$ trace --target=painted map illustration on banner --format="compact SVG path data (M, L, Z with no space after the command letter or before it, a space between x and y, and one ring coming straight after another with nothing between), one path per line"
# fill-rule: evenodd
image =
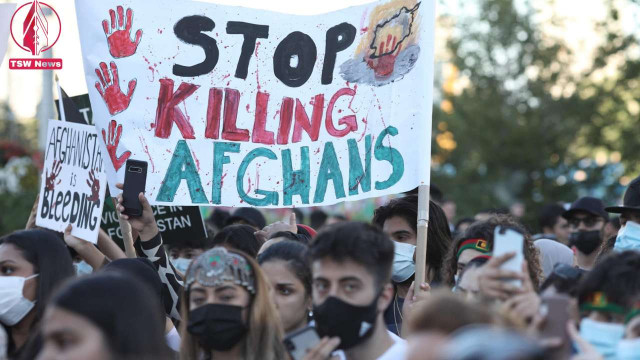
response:
M124 180L124 164L129 158L148 162L146 193L153 205L212 205L274 207L315 206L398 193L429 183L433 76L434 2L411 0L382 1L315 16L299 16L245 8L190 1L161 1L76 0L76 9L93 117L112 194L120 193L113 185Z

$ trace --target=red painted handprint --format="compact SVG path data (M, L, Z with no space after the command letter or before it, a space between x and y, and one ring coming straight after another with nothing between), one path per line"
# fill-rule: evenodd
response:
M46 171L45 190L50 191L54 190L55 185L62 183L60 178L56 183L56 179L59 174L60 174L62 167L61 161L54 160L51 170L52 170L52 174L49 174L47 169Z
M97 75L100 81L95 83L96 88L105 102L111 115L114 115L123 111L128 107L137 83L136 79L131 80L128 84L128 92L126 95L121 91L120 86L118 72L117 68L114 62L109 63L112 76L111 79L106 63L102 62L101 61L100 66L101 72L99 69L95 69Z
M377 50L377 56L370 56L366 63L375 71L376 76L383 77L389 76L393 72L396 59L402 48L402 43L398 44L396 36L388 35L386 41L381 41ZM395 48L397 43L397 49Z
M122 125L117 124L116 120L111 120L109 127L109 136L107 140L106 132L102 128L102 136L106 146L113 165L116 171L117 172L131 155L131 152L129 151L124 152L121 156L117 157L117 149L122 133Z
M109 10L111 21L111 25L110 29L108 20L103 20L102 24L105 34L107 37L110 54L115 58L127 57L134 54L141 40L142 30L137 30L135 40L131 40L131 34L133 11L129 8L126 10L126 20L124 19L123 8L122 6L117 6L117 22L116 19L116 14L113 9Z
M88 196L88 201L99 202L99 196L100 184L98 179L96 178L94 170L92 169L89 173L89 178L86 182L88 186L89 186L91 190L91 194L89 198Z

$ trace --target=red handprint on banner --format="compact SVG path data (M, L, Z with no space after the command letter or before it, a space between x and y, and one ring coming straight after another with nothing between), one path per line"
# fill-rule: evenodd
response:
M47 169L46 171L45 188L48 192L54 190L55 186L56 185L61 183L61 179L59 179L56 183L56 179L59 174L60 174L62 167L61 161L55 160L54 161L51 169L52 171L50 175Z
M109 127L109 136L107 140L106 132L102 128L102 136L106 146L113 165L116 171L117 172L131 155L131 151L125 151L121 156L117 157L117 149L122 133L122 125L118 124L115 120L111 120Z
M101 71L98 69L94 69L100 81L95 83L96 88L105 102L111 115L114 115L123 111L128 107L137 83L136 78L128 82L128 91L126 95L121 91L119 81L118 71L114 62L110 62L110 71L105 63L101 61L100 66ZM108 73L111 71L112 79Z
M135 40L131 40L131 34L133 11L129 8L126 10L126 20L124 19L123 8L122 6L117 6L117 21L115 11L112 9L109 10L111 21L111 25L110 29L108 20L103 20L102 24L103 26L104 32L107 37L110 54L115 58L127 57L134 54L141 40L142 30L137 30Z
M402 43L398 44L396 36L388 35L386 41L381 41L377 50L377 56L370 56L367 62L370 68L374 70L375 74L380 77L385 77L390 75L394 69L396 59L402 48Z
M89 198L88 196L88 201L99 202L99 198L100 184L98 179L96 178L94 170L92 169L89 173L89 178L86 182L88 186L89 186L91 190L91 194Z

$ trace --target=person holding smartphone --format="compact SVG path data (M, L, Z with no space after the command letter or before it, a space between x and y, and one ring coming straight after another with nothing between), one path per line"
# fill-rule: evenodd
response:
M313 280L313 312L317 331L322 338L321 342L308 353L304 360L326 360L335 349L341 349L349 360L386 360L405 359L407 350L406 342L387 331L384 320L384 311L393 299L393 287L391 283L391 275L394 256L394 246L392 241L377 228L364 223L344 222L329 227L319 233L309 250Z

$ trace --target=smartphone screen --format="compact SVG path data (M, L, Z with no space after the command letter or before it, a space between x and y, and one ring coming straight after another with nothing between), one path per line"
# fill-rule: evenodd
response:
M549 355L551 359L566 359L570 357L571 351L571 342L566 329L567 324L570 318L570 299L568 296L556 294L557 295L547 295L542 297L541 312L545 317L544 325L541 331L541 339L562 339L562 346L554 348Z
M142 216L142 206L138 197L139 193L145 191L147 172L147 161L132 160L130 159L126 161L125 170L125 175L123 195L123 205L125 209L122 214L133 216Z
M302 360L308 351L319 344L320 339L314 327L307 327L292 333L285 338L284 343L285 346L293 360Z
M522 272L522 264L524 260L523 250L524 242L524 235L515 230L498 226L495 230L494 236L493 257L497 257L509 253L515 253L516 255L501 266L502 269L518 272ZM521 280L507 280L512 284L516 286L521 286Z

